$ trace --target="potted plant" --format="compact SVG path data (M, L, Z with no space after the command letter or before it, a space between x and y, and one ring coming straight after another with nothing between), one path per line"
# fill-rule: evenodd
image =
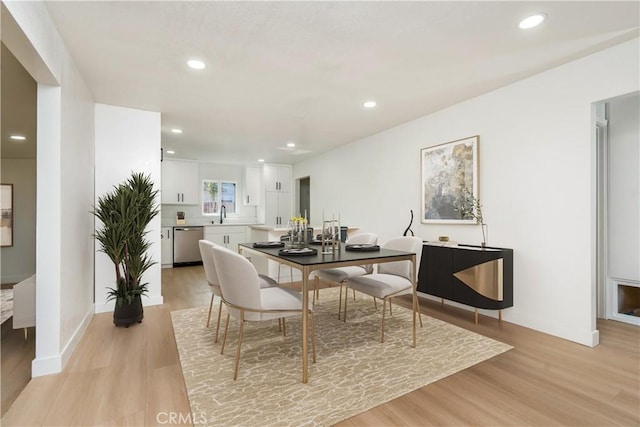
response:
M148 292L147 283L142 283L142 275L155 263L147 252L151 244L146 238L148 224L160 212L156 203L158 191L153 189L153 183L149 176L139 173L133 173L126 181L114 187L112 191L100 197L92 213L100 220L102 226L96 229L94 236L99 242L101 252L105 253L114 264L115 276L115 288L109 288L107 301L115 300L114 321L115 326L128 326L132 323L141 323L143 316L141 297Z

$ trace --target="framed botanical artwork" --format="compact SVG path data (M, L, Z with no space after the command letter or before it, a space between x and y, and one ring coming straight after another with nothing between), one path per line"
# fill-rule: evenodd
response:
M13 184L0 184L0 246L4 247L13 246Z
M473 216L468 214L471 207L467 205L472 197L478 199L478 152L479 136L474 136L422 149L421 158L422 213L421 223L460 224L473 224L477 221Z

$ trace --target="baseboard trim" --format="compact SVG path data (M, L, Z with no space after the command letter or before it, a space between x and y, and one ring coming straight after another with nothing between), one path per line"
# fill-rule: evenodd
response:
M77 347L81 339L84 335L94 315L94 310L92 306L87 312L80 324L76 329L68 342L62 352L58 355L42 358L37 358L32 361L32 378L53 374L60 373Z

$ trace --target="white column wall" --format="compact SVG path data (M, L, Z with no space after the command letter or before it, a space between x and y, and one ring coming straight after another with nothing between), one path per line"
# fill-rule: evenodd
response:
M95 201L106 192L112 191L113 187L130 177L132 172L141 172L150 175L155 184L155 189L161 190L161 165L160 161L161 135L161 118L159 113L95 103L96 140L95 161L96 166ZM161 217L159 213L148 226L149 233L147 237L152 243L150 251L155 264L145 273L143 281L149 283L148 298L143 298L143 305L162 304L161 287L161 241ZM95 241L95 302L96 312L113 311L115 301L107 302L107 287L115 287L115 276L113 264L105 254L98 251L99 247ZM159 195L156 203L160 203Z
M504 311L504 318L508 321L590 346L598 343L598 335L595 326L595 278L591 266L595 233L592 226L592 216L596 214L592 198L593 152L591 110L593 102L639 90L639 45L636 39L561 66L443 110L363 139L294 165L294 179L311 176L311 209L313 218L320 219L323 212L340 212L342 224L359 226L361 231L377 232L381 243L403 232L409 221L409 209L414 211L413 231L425 240L434 240L442 234L462 243L480 244L481 231L478 225L433 225L420 223L420 149L474 135L479 135L479 194L488 228L489 245L514 248L514 307ZM380 105L375 114L384 114L384 103Z
M93 314L93 272L91 235L93 231L93 221L88 212L93 202L93 175L94 137L92 95L75 66L43 3L39 2L12 2L2 2L2 33L3 41L38 84L36 232L36 357L32 364L32 377L61 371L83 334Z

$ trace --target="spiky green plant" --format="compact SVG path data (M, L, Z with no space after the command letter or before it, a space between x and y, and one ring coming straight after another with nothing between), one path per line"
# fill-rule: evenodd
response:
M456 211L460 212L461 219L475 219L481 226L483 238L482 244L485 245L486 241L484 226L485 225L482 210L482 205L479 199L474 196L466 187L462 192L462 196L457 203Z
M141 283L142 275L155 263L147 252L151 244L146 238L146 227L159 212L156 202L158 191L153 189L153 182L149 176L142 173L133 173L126 181L114 187L112 191L99 198L97 204L92 212L103 225L96 230L94 236L98 241L100 246L99 250L107 255L114 264L116 288L109 288L107 301L116 300L116 305L121 306L124 302L130 303L138 296L147 294L147 283Z

